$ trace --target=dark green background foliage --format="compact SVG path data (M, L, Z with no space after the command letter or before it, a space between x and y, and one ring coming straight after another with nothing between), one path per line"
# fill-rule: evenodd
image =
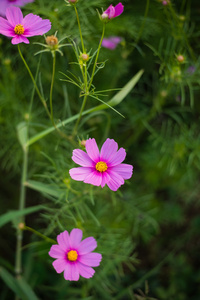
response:
M23 279L20 286L16 286L14 275L16 218L1 228L0 245L0 274L1 278L0 299L14 299L13 290L24 299L55 299L62 300L131 299L200 300L200 239L199 235L200 223L200 172L200 108L199 67L200 5L198 0L172 1L170 6L164 6L158 1L140 1L124 0L125 12L106 26L106 37L115 35L123 37L123 41L114 51L102 48L100 55L100 62L105 62L105 66L95 77L94 83L97 90L121 88L140 70L144 68L144 73L136 86L116 108L125 118L110 109L90 114L82 118L74 145L62 137L55 131L31 145L29 149L29 156L26 206L42 205L40 210L26 216L26 225L53 239L61 232L77 227L83 230L84 237L93 236L97 239L98 245L97 252L102 253L103 259L93 278L88 280L83 278L74 283L65 281L62 274L57 274L50 263L54 260L47 255L51 245L30 232L24 232L23 265ZM23 121L27 122L27 116L33 91L33 85L19 56L16 46L11 45L10 40L1 35L0 42L0 105L1 147L0 151L1 171L0 189L2 214L18 208L23 152L17 136L17 126ZM127 152L126 162L134 166L133 177L115 193L106 188L102 189L71 180L68 171L75 165L71 159L73 149L78 147L77 141L93 136L100 147L107 137L115 139L120 147L124 147ZM79 89L61 80L68 71L80 77L79 67L70 63L76 60L71 46L63 49L63 56L57 55L55 84L53 94L54 117L57 124L80 111L82 100ZM23 9L24 14L32 12L52 21L51 35L58 31L58 39L69 36L80 46L80 41L75 13L72 7L67 7L63 1L37 0ZM79 0L77 7L87 50L96 51L101 34L101 23L97 15L96 9L106 8L111 4L116 5L117 1L92 0L88 1ZM51 53L33 56L41 47L33 42L44 42L44 37L32 37L29 45L21 44L21 49L33 73L36 74L38 68L37 82L48 104L52 67L52 58ZM36 94L34 94L33 107L29 115L30 137L52 126ZM60 129L70 136L75 123L70 123ZM96 99L89 98L86 109L100 104ZM103 99L106 103L117 91L107 93ZM180 53L186 59L183 63L178 62L177 57Z

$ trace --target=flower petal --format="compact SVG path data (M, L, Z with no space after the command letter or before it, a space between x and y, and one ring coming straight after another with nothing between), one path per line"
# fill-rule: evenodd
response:
M111 167L117 165L124 161L124 160L126 156L126 152L124 148L121 148L113 155L108 164L110 168Z
M102 258L102 255L98 253L87 253L89 254L81 255L79 258L79 262L80 262L85 265L93 267L95 267L99 266L100 263Z
M95 171L92 172L88 175L87 176L84 180L84 183L88 183L96 186L100 186L102 181L102 173L95 170Z
M97 243L95 239L93 237L89 237L85 239L80 243L80 244L77 250L80 255L86 254L92 251L97 247Z
M21 35L16 35L16 36L12 38L11 43L15 45L15 44L24 43L29 44L29 40L25 37Z
M124 9L124 5L123 7L122 3L118 3L115 7L115 12L114 17L116 17L122 14Z
M110 5L103 14L107 14L109 19L113 18L115 14L115 7L114 9L113 5Z
M14 37L15 35L13 26L5 19L1 17L0 18L0 33L8 37Z
M6 17L9 23L14 27L19 24L21 24L23 19L23 15L20 8L19 7L11 6L6 9Z
M68 263L67 266L67 268L65 268L64 273L64 278L67 280L74 281L78 281L79 279L79 270L78 263Z
M130 179L132 176L133 170L133 166L128 164L121 164L113 167L111 167L111 170L115 172L120 175L123 179Z
M116 191L123 183L124 185L124 179L120 175L113 171L110 171L109 174L111 178L109 182L107 184L110 189L114 191Z
M104 143L102 146L100 154L100 161L103 160L104 162L108 162L114 154L116 154L118 148L118 144L112 139L110 139L108 138Z
M88 155L88 154L83 151L84 150L79 149L75 149L74 151L73 149L73 153L72 160L76 163L84 167L94 167L95 165L95 164Z
M73 168L69 170L69 173L72 179L79 181L84 181L84 180L89 174L93 172L93 169L88 167L76 167L78 168Z
M64 258L65 256L65 251L58 245L52 245L48 254L52 257L55 258Z
M99 161L99 151L98 147L94 138L93 139L89 138L86 142L86 150L90 158L96 163Z
M77 263L80 275L85 278L90 278L94 275L95 271L95 270L88 266L84 265L80 263Z
M82 231L83 230L79 229L76 228L72 230L70 234L70 242L71 248L75 249L76 248L77 248L80 243L82 239Z
M61 233L57 236L57 240L60 247L65 251L68 251L66 250L70 249L70 240L69 235L67 231L65 231Z
M107 172L103 172L102 174L102 178L101 187L103 188L105 185L106 184L110 181L110 176Z
M52 263L52 264L55 269L57 273L59 273L63 272L66 268L68 264L67 260L62 259L58 259L56 260Z
M25 29L24 36L29 37L31 36L42 35L49 31L51 28L51 23L48 19L44 19L44 20L38 16L31 13L26 16L25 17L22 24L22 26L23 24Z

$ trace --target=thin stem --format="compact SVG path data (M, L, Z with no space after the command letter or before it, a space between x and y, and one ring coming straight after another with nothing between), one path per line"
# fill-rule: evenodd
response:
M77 129L81 119L82 115L83 112L86 104L86 102L88 95L85 95L82 103L81 109L79 115L79 116L76 123L73 131L72 136L75 136L77 132Z
M23 153L23 163L22 170L21 185L19 203L19 210L23 210L25 206L26 192L26 188L24 184L26 180L27 175L28 163L28 147L25 147ZM17 234L16 255L15 265L15 269L16 277L19 278L22 272L21 256L22 242L23 237L23 233L18 227ZM24 217L21 217L20 222L21 223L25 222L24 221Z
M35 234L46 241L50 243L54 244L58 243L56 241L50 238L49 238L46 236L42 234L34 229L30 227L25 225L23 228L23 230L27 230Z
M51 115L46 104L46 102L43 98L37 86L36 82L28 65L26 62L25 58L24 58L20 49L19 43L18 45L18 50L21 58L24 63L25 66L31 78L34 85L36 91L46 111L49 117L51 118Z
M90 90L93 80L94 76L97 63L101 47L102 42L104 37L105 31L105 23L103 23L103 27L102 34L99 44L95 60L93 67L92 73L88 89L88 91Z
M56 59L56 53L54 53L53 58L53 62L52 77L51 81L50 94L49 98L50 100L50 106L51 120L54 125L55 123L53 117L53 102L52 98L53 90L55 75L55 71Z
M77 9L75 4L74 7L76 15L78 26L81 40L82 48L82 52L84 53L85 52L85 48L84 45L82 33L81 29L80 22Z

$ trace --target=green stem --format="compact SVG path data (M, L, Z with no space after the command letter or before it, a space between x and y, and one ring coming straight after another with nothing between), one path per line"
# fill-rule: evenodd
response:
M54 126L55 123L53 117L53 102L52 98L53 99L52 95L53 93L53 89L55 76L55 72L56 58L56 53L54 53L53 58L53 62L52 77L51 81L50 94L49 98L50 100L50 106L51 120Z
M105 31L105 25L107 24L103 23L103 27L102 34L99 44L95 60L93 67L92 73L88 89L88 91L90 90L93 80L94 76L97 63L101 47L102 42L104 37Z
M82 115L83 112L85 107L88 95L86 94L84 97L82 104L81 109L79 113L79 116L76 123L73 131L72 136L75 136L77 133L77 129L81 119Z
M23 153L23 164L22 169L21 186L20 193L19 206L19 210L23 210L25 206L26 192L26 188L24 184L25 180L26 181L28 165L28 147L25 147ZM15 266L15 271L17 278L21 276L22 271L21 257L22 241L23 237L23 233L18 227L17 234L16 255ZM21 217L20 222L21 223L25 222L24 221L24 217Z
M95 72L96 66L98 59L101 47L102 42L104 37L105 31L105 22L103 25L102 35L99 44L93 67L92 73L89 84L88 86L87 80L87 67L85 67L85 73L84 75L85 83L87 86L85 86L85 91L86 93L84 97L80 112L72 134L72 136L76 135L78 126L80 122L86 103L89 93L89 91L91 87L93 80Z
M56 241L52 239L47 237L34 229L30 227L25 225L23 229L23 230L27 230L35 234L40 237L46 241L50 243L54 244L58 243Z
M46 102L43 98L37 86L36 82L28 65L26 62L25 58L24 58L20 49L19 43L18 45L18 50L21 58L24 63L25 66L31 78L34 85L36 91L46 111L49 117L51 118L51 115L46 104Z
M81 40L82 50L83 54L85 51L85 49L83 39L82 33L81 29L80 22L77 9L75 4L74 7L76 15L78 26Z

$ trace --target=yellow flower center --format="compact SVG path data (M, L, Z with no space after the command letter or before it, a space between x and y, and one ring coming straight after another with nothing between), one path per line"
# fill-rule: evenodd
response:
M70 250L67 254L67 257L69 261L76 261L78 257L78 253L74 250Z
M19 35L23 34L25 30L24 31L24 26L20 24L19 24L15 26L14 30L15 34Z
M101 161L97 163L96 166L95 165L97 171L102 172L106 171L108 168L107 164L104 162Z

